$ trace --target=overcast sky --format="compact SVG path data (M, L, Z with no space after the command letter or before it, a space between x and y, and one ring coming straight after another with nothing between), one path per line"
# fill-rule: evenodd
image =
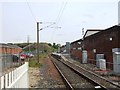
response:
M65 42L71 42L76 40L82 38L82 29L83 27L85 31L88 29L105 29L118 24L118 2L119 0L73 0L18 0L20 1L12 0L4 0L4 2L0 2L0 14L2 14L0 20L0 26L1 32L0 30L1 35L0 36L2 36L0 42L4 43L13 42L11 43L20 42L27 42L27 38L29 35L30 39L30 42L36 42L36 22L43 22L43 24L40 24L40 28L43 28L53 23L46 23L49 22L55 22L57 23L40 31L40 42L47 42L52 43L54 42L60 44L65 44ZM57 27L62 27L60 28L55 28Z

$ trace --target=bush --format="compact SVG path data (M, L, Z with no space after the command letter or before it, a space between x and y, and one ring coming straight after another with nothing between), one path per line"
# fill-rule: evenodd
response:
M42 65L40 62L39 64L37 60L32 60L34 59L30 60L29 61L29 67L36 67L40 68Z

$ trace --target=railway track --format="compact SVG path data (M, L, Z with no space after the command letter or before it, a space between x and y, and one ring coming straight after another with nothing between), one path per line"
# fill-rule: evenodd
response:
M66 83L66 87L72 90L80 88L89 88L96 89L98 88L102 90L104 89L105 90L111 90L115 89L116 90L120 90L120 87L115 85L112 83L107 81L103 78L102 78L95 74L79 66L77 66L69 62L64 60L59 56L52 55L52 58L53 62L57 69L60 73L63 78L65 83Z

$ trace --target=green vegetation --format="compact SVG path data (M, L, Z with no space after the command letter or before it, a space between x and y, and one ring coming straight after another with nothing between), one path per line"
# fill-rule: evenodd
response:
M29 60L29 67L37 67L39 68L43 65L40 63L38 63L38 61L32 58L32 59Z
M40 63L38 63L37 58L37 56L34 57L29 59L29 67L37 67L39 68L43 65ZM47 54L45 53L41 53L39 57L40 61L42 59L43 60L47 58Z
M45 53L49 53L57 51L59 47L59 44L53 43L54 44L48 43L40 43L39 46L40 49L39 50L44 53L45 51ZM23 51L28 52L30 49L31 52L36 50L37 48L37 44L35 43L28 43L30 44L26 43L14 43L16 44L8 43L12 45L16 45L24 49L23 50Z
M47 58L47 53L42 53L41 55L40 53L40 57L39 55L40 59L42 59Z
M23 52L28 52L29 54L29 52L33 54L34 55L36 55L32 58L30 58L29 63L29 67L39 67L39 68L43 65L40 63L38 63L37 58L37 52L36 54L37 48L37 44L35 43L28 43L30 44L26 43L15 43L17 44L8 43L13 45L17 45L22 48L23 48ZM52 43L41 43L39 44L39 48L40 52L39 50L40 54L40 57L39 55L40 59L42 59L43 60L47 58L47 55L53 52L57 52L60 45L55 43L51 44Z

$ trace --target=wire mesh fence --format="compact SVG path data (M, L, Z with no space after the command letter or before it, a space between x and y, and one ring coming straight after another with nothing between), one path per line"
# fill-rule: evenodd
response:
M107 70L109 70L113 71L114 69L115 64L117 67L119 64L112 63L110 62L105 62L107 61L103 62L98 60L92 59L88 59L88 61L87 62L94 65L99 68L101 66L97 65L101 63L104 64ZM118 68L119 68L119 67L118 66Z
M88 63L93 65L98 68L94 71L94 72L98 73L102 76L109 80L110 81L111 81L117 84L118 85L120 85L120 73L118 73L120 69L119 64L118 63L104 62L98 61L94 59L88 59ZM100 64L101 63L103 64Z
M19 58L20 60L20 57L16 55L10 54L0 54L0 75L1 77L3 73L4 75L4 72L11 68L11 69L16 67L20 65Z

